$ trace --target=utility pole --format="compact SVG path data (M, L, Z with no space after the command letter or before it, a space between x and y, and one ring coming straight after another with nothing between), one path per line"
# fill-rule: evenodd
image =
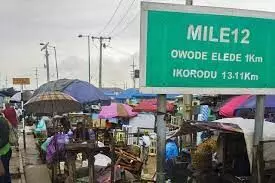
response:
M192 6L193 4L193 0L186 0L186 5L188 5Z
M57 47L53 46L55 58L56 72L57 81L59 79L58 66L57 57L56 48Z
M99 66L99 88L102 88L102 48L106 48L106 43L105 45L104 40L109 40L110 43L111 37L105 37L99 36L101 37L96 37L92 36L92 40L97 39L98 39L100 44L100 48L99 52L100 51Z
M8 79L6 74L5 85L7 89L8 87Z
M47 75L47 82L51 81L50 80L50 76L49 65L49 57L48 48L49 42L45 44L41 44L40 42L40 45L44 45L41 49L41 51L45 50L46 63Z
M136 68L134 57L133 55L133 60L132 65L130 65L132 68L131 74L133 81L133 88L136 88L136 84L135 75L135 66Z
M35 75L36 83L37 89L39 85L38 80L38 68L36 66Z
M90 51L91 53L90 46L90 40L91 36L89 35L85 35L79 34L78 37L81 38L87 38L88 44L88 78L89 76L88 80L90 84L91 82L91 55Z

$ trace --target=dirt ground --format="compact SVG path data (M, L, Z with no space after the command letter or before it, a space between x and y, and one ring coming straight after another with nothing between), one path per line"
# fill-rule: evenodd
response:
M142 179L149 180L153 180L155 176L156 168L156 156L149 156L148 159L147 165L144 166L142 174Z

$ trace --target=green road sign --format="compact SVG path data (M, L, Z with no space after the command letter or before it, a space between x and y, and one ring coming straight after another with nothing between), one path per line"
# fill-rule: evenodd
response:
M143 92L148 93L176 93L231 94L275 94L275 13L232 9L203 7L152 3L147 3L143 2L141 8L141 40L140 87Z

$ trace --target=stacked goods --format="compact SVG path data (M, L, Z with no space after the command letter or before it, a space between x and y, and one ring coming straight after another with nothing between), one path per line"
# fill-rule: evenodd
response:
M211 168L212 164L212 155L216 150L216 140L212 139L205 140L202 144L198 145L197 149L192 153L191 154L192 160L192 164L194 168L199 170Z

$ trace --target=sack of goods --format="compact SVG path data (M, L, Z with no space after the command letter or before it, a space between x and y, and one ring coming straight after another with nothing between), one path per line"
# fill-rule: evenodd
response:
M200 170L207 169L212 167L212 156L213 154L216 150L216 140L212 139L208 139L199 145L195 151L191 153L192 163L193 168Z

